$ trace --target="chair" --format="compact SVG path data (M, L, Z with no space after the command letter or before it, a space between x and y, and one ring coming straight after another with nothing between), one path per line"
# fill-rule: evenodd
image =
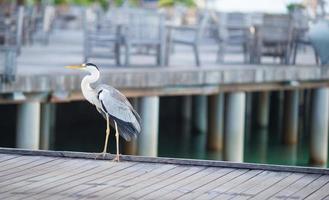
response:
M329 65L329 21L322 19L317 22L312 26L311 27L309 33L310 41L314 48L316 53L320 59L321 65Z
M263 17L263 24L259 26L255 26L254 35L252 45L253 50L251 56L251 62L256 63L260 63L262 56L268 56L276 58L276 57L280 58L280 62L284 64L289 64L289 59L291 51L291 47L293 38L293 26L291 18L289 15L279 15L265 14Z
M248 18L247 14L235 12L231 13L217 13L218 19L218 30L219 46L217 55L217 59L220 63L224 61L224 54L228 51L229 47L234 47L239 49L230 52L236 52L240 53L242 50L244 57L244 61L247 62L249 57L247 56L248 50L248 45L247 45L249 34L249 28L250 24L248 22Z
M6 83L11 82L15 80L16 73L17 57L17 50L15 47L11 46L12 47L6 46L0 46L0 80L2 83Z
M123 39L123 43L125 47L125 65L128 66L130 65L130 56L134 53L143 53L150 54L150 49L155 48L156 61L157 65L162 66L164 65L165 36L164 15L158 13L150 10L136 9L131 9L129 12L128 24L124 28L122 32ZM145 48L148 50L145 52L133 52L134 47L139 49Z
M120 65L120 51L119 46L121 41L119 32L116 25L112 24L113 23L105 18L100 20L98 15L91 10L87 10L84 19L84 62L88 62L92 58L102 58L104 59L115 58L116 65ZM111 18L112 20L116 19Z
M166 54L167 58L166 64L169 64L170 50L171 46L174 44L184 45L191 46L193 49L195 58L195 62L197 66L201 66L199 55L199 48L202 37L205 29L208 23L208 21L210 17L209 13L205 12L201 17L199 22L198 25L194 26L168 26L169 30L169 40Z

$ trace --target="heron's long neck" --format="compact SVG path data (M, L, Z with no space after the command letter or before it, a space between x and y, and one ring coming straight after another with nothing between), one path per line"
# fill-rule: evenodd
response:
M81 86L82 92L85 97L89 102L94 104L94 99L96 96L94 95L96 95L92 88L90 84L94 83L99 79L100 75L100 73L96 70L89 73L92 73L86 76L82 79Z

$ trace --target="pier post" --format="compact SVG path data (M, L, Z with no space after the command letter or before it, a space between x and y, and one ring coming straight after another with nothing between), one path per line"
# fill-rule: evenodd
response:
M16 145L18 148L31 149L35 150L39 149L40 135L40 102L27 102L18 105L17 118L17 126Z
M318 89L314 89L312 93L311 117L310 134L310 163L315 165L319 165L321 166L327 163L328 139L328 114L329 104L328 106L329 100L329 88L320 88Z
M40 149L47 150L51 149L53 148L54 140L55 119L55 104L49 103L43 103L45 104L41 104L41 109L40 136Z
M208 124L207 145L207 149L215 151L219 151L222 150L223 145L223 141L224 113L224 94L219 94L215 95L209 96L208 101Z
M193 118L193 122L192 124L194 125L193 129L198 133L206 134L207 130L207 96L203 95L198 95L200 96L194 96L193 99L192 103L193 105L193 112L192 114Z
M182 109L182 116L184 121L189 121L191 120L192 112L192 97L190 96L183 96L182 99L182 105L181 103Z
M257 126L262 127L267 127L269 123L269 115L270 101L270 97L269 92L260 92L256 94L257 96L257 98L256 119Z
M145 97L140 98L140 105L141 123L142 131L140 135L139 134L138 147L138 153L139 155L148 156L157 156L158 148L158 135L159 113L159 97L157 96L149 96Z
M297 143L298 139L298 109L299 103L298 105L299 95L299 91L297 90L294 90L290 91L285 91L284 96L284 106L283 127L283 139L285 144L292 145Z
M244 136L245 114L246 93L242 92L236 92L234 93L228 93L225 102L226 108L225 117L224 140L224 160L231 161L239 162L243 162L244 146Z

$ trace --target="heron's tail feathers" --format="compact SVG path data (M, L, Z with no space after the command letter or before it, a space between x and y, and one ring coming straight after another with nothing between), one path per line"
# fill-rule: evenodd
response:
M117 124L118 124L119 134L127 141L131 141L132 139L136 139L138 134L140 133L140 128L136 127L131 123L122 121L123 120L116 120Z

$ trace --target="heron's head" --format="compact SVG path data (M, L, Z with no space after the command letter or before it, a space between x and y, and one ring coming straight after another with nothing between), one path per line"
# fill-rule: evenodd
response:
M95 64L91 63L83 63L85 64L78 65L74 65L66 66L66 68L73 69L77 69L90 72L91 73L95 72L99 72L99 70L97 66Z

